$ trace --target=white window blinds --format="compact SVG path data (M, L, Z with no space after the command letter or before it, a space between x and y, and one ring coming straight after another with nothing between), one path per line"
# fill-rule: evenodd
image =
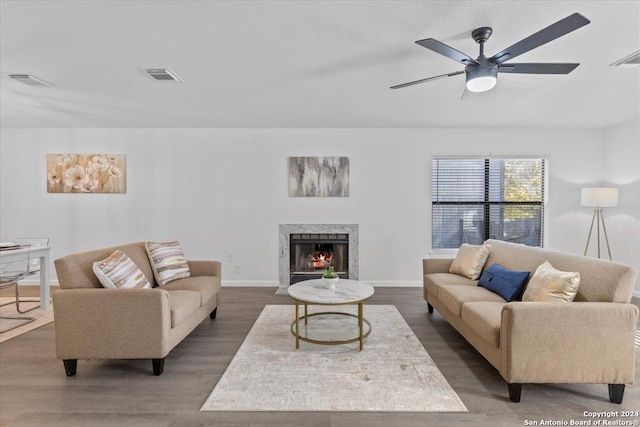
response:
M543 246L545 172L546 162L545 158L446 158L434 157L432 161L432 248L437 249L457 248L463 243L480 244L488 238L526 244L530 246Z

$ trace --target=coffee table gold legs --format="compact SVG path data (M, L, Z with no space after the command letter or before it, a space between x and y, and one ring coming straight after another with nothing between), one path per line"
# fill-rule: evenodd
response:
M372 329L369 321L363 317L363 302L358 303L358 314L354 314L343 312L326 312L308 313L308 304L304 303L305 312L304 316L300 316L300 302L295 299L295 320L291 322L290 330L296 339L296 349L300 349L300 341L303 341L314 344L329 345L338 345L359 342L359 351L363 351L364 341L370 334ZM348 316L356 319L358 323L358 334L353 338L342 340L317 340L313 339L308 336L308 330L305 326L306 333L302 334L300 329L301 325L302 318L307 325L309 317L320 316L329 315ZM367 325L367 330L364 326L365 322Z
M363 349L363 339L364 341L363 333L363 303L361 302L359 303L358 304L358 317L359 333L359 337L360 351L364 350Z
M296 344L296 349L299 349L300 341L299 317L299 305L297 299L295 302L295 316L296 316L295 320L296 328L295 326ZM305 305L305 323L306 321L306 303Z

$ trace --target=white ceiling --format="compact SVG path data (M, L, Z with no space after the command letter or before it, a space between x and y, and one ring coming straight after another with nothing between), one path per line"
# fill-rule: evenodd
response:
M313 128L480 127L604 128L640 117L640 68L615 68L608 65L640 48L640 1L170 1L1 1L0 33L0 121L3 128L101 127ZM466 93L463 100L464 74L393 91L388 86L463 69L462 65L413 43L431 36L475 58L479 51L469 32L480 26L492 26L495 32L484 48L488 56L577 11L591 20L591 24L519 57L513 62L580 62L580 66L569 75L500 75L496 89L482 94ZM160 83L147 78L140 69L169 66L185 80L181 83ZM51 88L28 87L7 77L14 72L31 74L55 85Z

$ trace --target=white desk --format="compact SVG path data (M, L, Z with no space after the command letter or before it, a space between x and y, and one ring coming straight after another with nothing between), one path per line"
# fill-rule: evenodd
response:
M49 308L50 302L50 247L32 247L30 258L40 258L40 308L44 310ZM25 253L29 249L16 249L14 250L6 250L0 251L0 259L4 262L10 262L19 255Z

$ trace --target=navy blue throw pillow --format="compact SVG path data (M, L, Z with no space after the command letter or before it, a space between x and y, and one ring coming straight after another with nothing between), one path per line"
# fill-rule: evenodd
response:
M530 272L521 272L509 270L497 264L493 264L482 274L477 284L499 295L508 302L517 298L522 292L530 276Z

